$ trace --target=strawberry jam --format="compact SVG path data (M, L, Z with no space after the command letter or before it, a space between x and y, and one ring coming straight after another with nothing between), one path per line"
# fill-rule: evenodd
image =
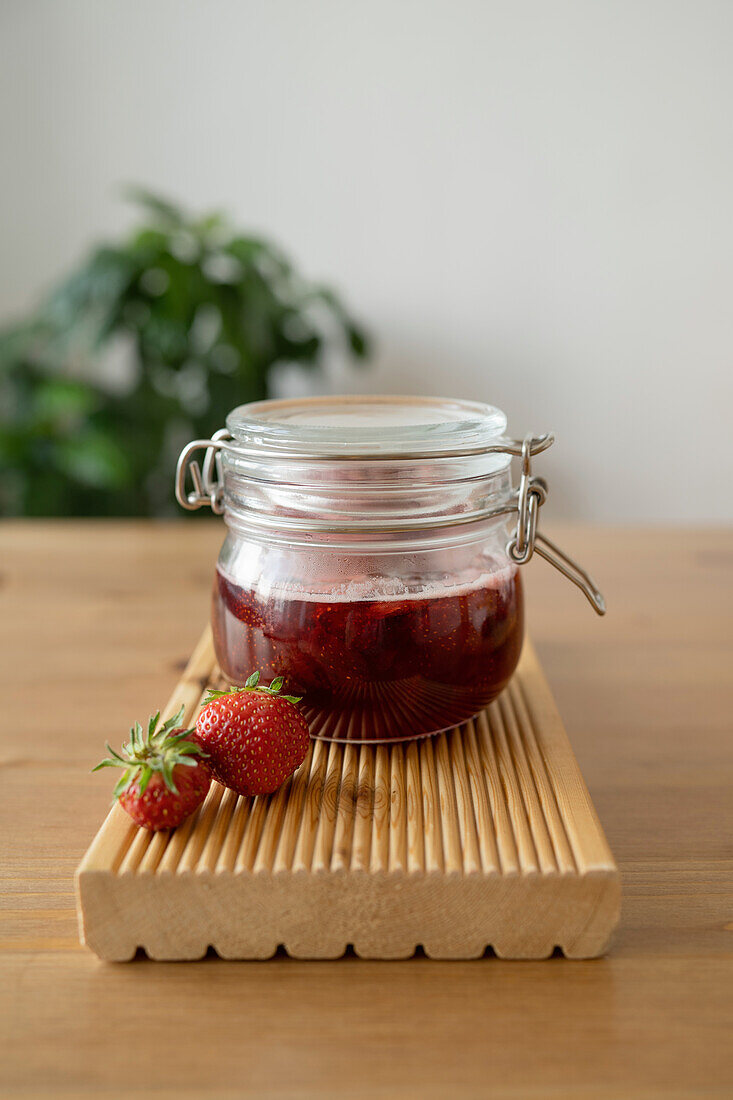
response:
M265 680L284 675L288 692L303 695L303 708L314 735L326 739L352 741L389 741L424 736L463 722L478 712L503 689L518 662L523 636L523 597L518 569L510 564L469 584L384 598L351 600L343 595L320 595L273 587L264 594L238 586L219 569L213 592L213 622L216 651L223 671L232 682L242 684L253 670L260 670Z

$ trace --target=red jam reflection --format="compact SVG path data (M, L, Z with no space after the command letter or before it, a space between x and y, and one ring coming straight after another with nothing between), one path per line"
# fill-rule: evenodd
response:
M379 600L348 601L272 588L265 598L236 584L218 570L213 592L213 623L216 652L223 672L234 683L242 684L253 670L259 669L266 681L278 674L285 677L288 692L303 695L303 707L314 734L325 739L356 741L391 741L428 735L469 719L498 695L510 678L520 655L523 632L523 593L517 567L507 567L485 576L472 587L466 586L444 594Z

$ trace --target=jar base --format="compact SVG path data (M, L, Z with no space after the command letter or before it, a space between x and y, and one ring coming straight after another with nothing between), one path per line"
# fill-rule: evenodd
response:
M340 744L367 745L385 745L409 743L428 739L457 728L459 729L468 722L477 718L486 707L482 707L473 714L457 723L452 723L443 727L402 736L394 736L387 738L369 738L359 739L351 737L322 735L310 729L311 740Z
M460 718L437 723L434 727L425 727L424 717L422 727L410 733L411 717L408 713L404 715L403 723L381 736L359 736L347 725L345 732L342 723L337 723L335 729L331 714L322 712L316 713L305 708L305 715L312 740L341 744L366 745L390 745L428 739L461 727L474 720L503 692L507 685L508 680L495 692L471 713L465 714ZM371 733L374 726L373 717L369 724ZM419 725L419 719L415 715L415 725Z

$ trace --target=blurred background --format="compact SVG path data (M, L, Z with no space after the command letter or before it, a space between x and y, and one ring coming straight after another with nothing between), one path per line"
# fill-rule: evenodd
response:
M4 0L0 8L0 115L4 152L0 186L0 507L4 514L175 514L170 471L181 442L221 426L226 409L256 397L305 392L415 392L488 400L508 412L512 434L553 429L559 441L541 465L552 486L547 516L620 521L726 521L732 519L730 417L733 404L733 121L733 4L708 0L511 0L267 0Z

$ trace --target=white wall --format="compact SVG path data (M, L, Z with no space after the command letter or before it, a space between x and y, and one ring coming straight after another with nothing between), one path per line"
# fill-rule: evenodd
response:
M3 0L0 10L0 119L4 165L0 174L0 318L19 312L98 235L117 231L130 219L116 192L121 181L143 182L198 206L224 205L246 226L271 233L314 276L333 280L380 339L376 369L331 387L452 394L493 401L508 411L513 432L552 427L560 439L545 467L553 482L548 514L617 520L733 519L730 434L733 411L733 217L733 3L708 0L485 0L199 0Z

